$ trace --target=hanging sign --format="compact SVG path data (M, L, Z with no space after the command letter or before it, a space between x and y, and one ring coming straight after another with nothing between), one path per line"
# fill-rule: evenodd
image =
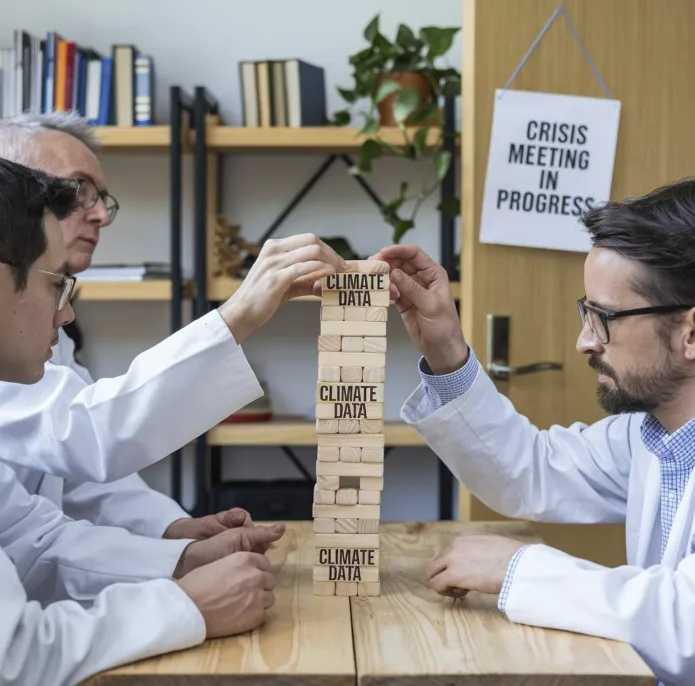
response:
M561 250L588 252L590 246L588 234L578 220L583 212L610 199L621 103L613 99L499 89L496 93L481 220L480 242Z

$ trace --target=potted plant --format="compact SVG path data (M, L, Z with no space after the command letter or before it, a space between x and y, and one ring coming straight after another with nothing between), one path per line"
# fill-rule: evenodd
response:
M372 162L387 152L410 160L427 162L429 166L420 187L411 193L407 182L402 182L397 196L383 207L382 216L393 228L393 242L398 243L404 234L414 226L417 213L424 202L438 187L452 163L451 153L444 149L443 119L440 110L442 98L459 95L461 90L461 76L457 69L436 64L449 50L459 27L422 27L417 34L406 25L400 23L394 39L390 40L380 32L378 13L366 27L363 34L369 46L350 56L353 83L351 88L337 88L348 107L336 113L332 121L333 125L344 126L351 123L355 106L366 99L369 108L360 112L365 120L359 134L369 135L360 148L357 162L350 171L356 175L368 175L372 170ZM382 134L385 127L400 129L403 139L402 145L386 141ZM444 213L458 214L458 200L454 198L439 204L438 209ZM412 209L406 214L404 206L412 202Z

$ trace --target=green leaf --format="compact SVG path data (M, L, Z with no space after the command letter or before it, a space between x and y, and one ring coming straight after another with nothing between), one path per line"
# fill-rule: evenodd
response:
M448 77L444 82L442 89L442 94L446 97L455 97L461 95L461 80L459 75L452 77Z
M429 46L428 57L430 60L443 55L451 48L455 35L461 30L459 28L423 27L420 31L420 37Z
M423 103L412 115L410 121L411 125L415 126L423 122L427 122L438 113L438 102L430 102L428 103Z
M351 115L349 110L343 110L335 113L334 115L333 122L335 126L345 126L349 124L351 119Z
M359 132L359 134L364 135L369 135L378 133L380 129L379 123L376 119L372 117L368 117L367 121L363 127Z
M382 214L387 221L390 220L397 219L397 213L398 211L405 201L405 195L408 188L408 182L401 182L399 193L397 197L382 208Z
M377 33L377 34L373 42L375 48L382 53L389 55L393 52L394 45L381 33Z
M384 79L379 85L374 101L377 104L381 102L390 95L401 90L401 85L395 81L390 79Z
M416 156L420 156L424 151L426 146L428 135L430 128L428 127L419 129L414 135L413 138L413 145L416 155Z
M406 48L412 48L416 47L417 40L414 34L410 28L404 24L400 24L397 31L396 43Z
M415 226L414 221L410 220L406 220L398 218L391 224L394 228L393 239L392 239L395 244L399 243L404 234L409 230Z
M394 118L398 124L404 123L411 113L418 107L419 101L419 96L417 92L411 89L405 89L400 92L394 104L393 110Z
M452 156L449 151L441 150L436 153L435 162L437 177L437 179L440 183L446 175L452 160Z
M349 103L354 103L357 99L357 95L354 90L349 90L341 88L337 88L338 91L342 98Z
M364 38L371 43L373 42L379 30L379 14L377 14L368 24L364 31Z
M437 210L446 215L451 215L456 216L460 214L460 199L456 197L444 197L437 206Z

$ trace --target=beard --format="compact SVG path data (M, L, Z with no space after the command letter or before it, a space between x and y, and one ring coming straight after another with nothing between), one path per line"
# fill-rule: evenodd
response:
M597 399L603 409L610 414L635 413L653 413L656 409L672 400L687 380L687 372L665 355L660 363L651 367L644 367L638 373L626 372L619 377L613 368L598 357L591 355L588 365L598 372L611 378L614 384L599 384L597 391Z

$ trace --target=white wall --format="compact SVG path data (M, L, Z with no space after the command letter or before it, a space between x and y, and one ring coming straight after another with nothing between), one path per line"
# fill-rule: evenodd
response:
M113 43L128 42L154 56L157 90L156 113L161 123L167 123L169 86L176 83L191 92L196 85L205 85L219 101L225 124L241 124L238 61L298 57L326 68L329 113L344 106L334 87L349 85L348 55L362 47L362 29L376 12L381 12L383 31L392 36L401 20L415 29L425 25L461 26L461 3L456 0L390 0L337 3L315 0L257 0L253 3L216 0L181 1L129 0L87 3L82 0L0 0L4 20L0 33L0 45L12 45L12 29L19 28L38 35L52 29L80 43L107 52ZM166 154L105 153L103 163L110 189L123 206L116 224L104 232L95 262L168 260L168 170ZM274 320L251 339L246 352L258 375L267 381L276 411L283 414L312 413L316 373L315 361L319 311L313 302L286 305ZM224 167L224 211L229 221L240 223L247 238L260 235L323 159L317 156L226 156ZM373 203L349 177L343 164L338 162L287 221L277 235L311 231L323 236L346 235L359 253L370 254L390 242L390 228L382 222ZM135 355L168 333L168 305L161 303L79 303L76 310L87 341L84 359L96 377L122 373ZM432 519L437 517L437 468L435 455L424 449L398 449L387 458L383 519ZM394 309L390 313L385 418L397 420L400 405L417 383L416 354ZM225 471L229 477L295 476L294 468L277 450L227 449ZM373 184L384 198L394 192L402 179L416 179L421 171L394 159L379 162ZM419 214L418 227L405 238L439 257L439 218L430 203ZM142 473L155 488L168 492L169 470L164 462ZM186 196L186 262L191 265L190 235L191 197L189 183ZM450 63L460 68L460 36L449 55ZM301 450L302 461L313 471L314 451ZM190 479L186 480L185 501L191 505Z

